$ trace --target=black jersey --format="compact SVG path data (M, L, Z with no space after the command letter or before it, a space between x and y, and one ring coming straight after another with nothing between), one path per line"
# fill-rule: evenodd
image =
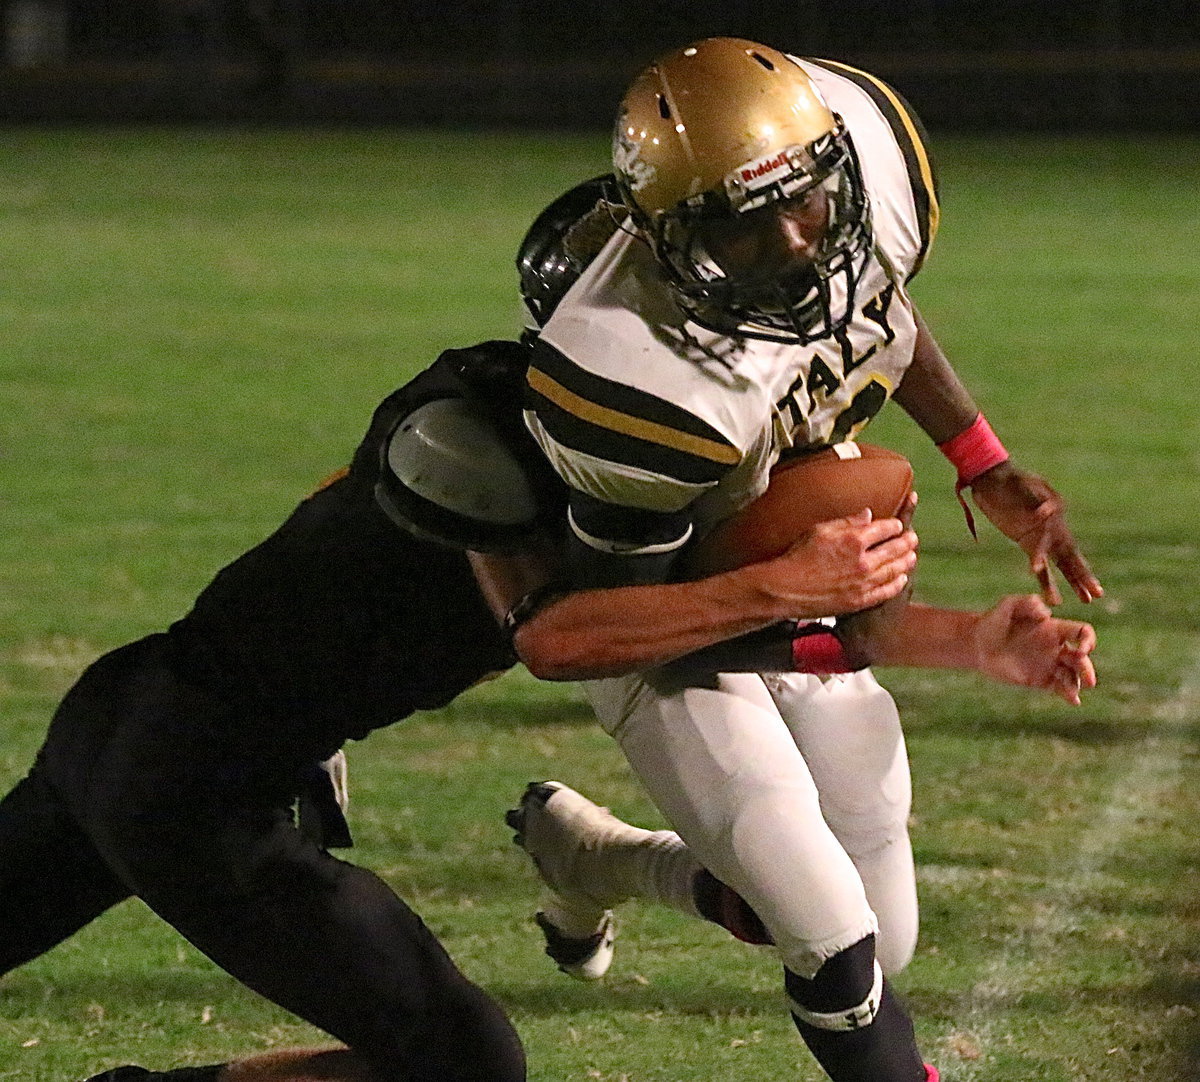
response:
M336 747L345 738L357 739L416 710L441 707L483 676L514 664L511 647L481 596L464 553L417 538L399 527L381 510L374 493L383 466L381 450L399 418L412 408L414 385L422 393L444 373L446 355L426 373L382 402L346 473L305 500L273 535L222 570L200 595L190 613L172 626L171 633L190 676L218 689L223 697L276 729L283 721Z

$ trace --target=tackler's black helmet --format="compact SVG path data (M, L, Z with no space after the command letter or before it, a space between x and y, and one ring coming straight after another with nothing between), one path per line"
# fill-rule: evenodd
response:
M538 215L521 242L516 259L521 296L528 316L527 335L534 335L548 320L558 304L607 240L618 228L625 211L614 177L609 173L584 181L557 198Z

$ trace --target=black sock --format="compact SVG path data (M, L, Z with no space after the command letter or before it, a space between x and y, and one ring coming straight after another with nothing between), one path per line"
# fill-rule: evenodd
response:
M694 878L692 893L697 909L703 918L723 927L738 939L751 944L763 945L772 944L771 936L757 914L741 896L703 868Z
M913 1026L906 1012L885 982L878 1011L872 1024L857 1030L833 1031L812 1026L793 1016L798 1031L811 1052L834 1082L925 1082L926 1075L922 1059L916 1047Z
M846 1019L836 1028L819 1027L793 1011L793 1021L808 1048L834 1082L925 1082L926 1072L915 1042L914 1028L903 1006L884 980L877 1009L872 1019L863 1014L857 1022ZM785 970L785 987L797 1007L816 1014L851 1013L868 999L876 979L874 936L870 936L829 959L811 980Z

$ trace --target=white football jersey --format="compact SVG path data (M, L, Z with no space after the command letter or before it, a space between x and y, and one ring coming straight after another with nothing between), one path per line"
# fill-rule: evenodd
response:
M874 246L856 293L855 312L845 329L807 346L731 336L692 323L676 303L649 246L630 232L618 231L568 292L542 330L528 377L530 396L526 424L557 472L572 488L604 503L659 512L690 510L693 523L702 528L750 501L766 487L769 471L782 452L853 439L894 392L912 359L916 329L906 285L921 265L938 226L935 181L918 122L895 92L874 77L830 61L797 60L842 121L854 143L870 205Z

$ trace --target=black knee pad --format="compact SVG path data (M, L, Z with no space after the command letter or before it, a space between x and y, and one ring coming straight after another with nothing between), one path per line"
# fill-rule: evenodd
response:
M872 1023L879 1008L882 989L882 973L875 960L875 938L872 934L827 959L811 980L785 970L785 984L796 1018L818 1028L838 1030L861 1028Z
M827 960L811 980L785 970L785 980L796 1028L807 1046L833 1082L874 1082L884 1078L901 1082L926 1082L927 1075L916 1043L912 1023L902 1005L891 992L874 957L874 936L869 936Z

